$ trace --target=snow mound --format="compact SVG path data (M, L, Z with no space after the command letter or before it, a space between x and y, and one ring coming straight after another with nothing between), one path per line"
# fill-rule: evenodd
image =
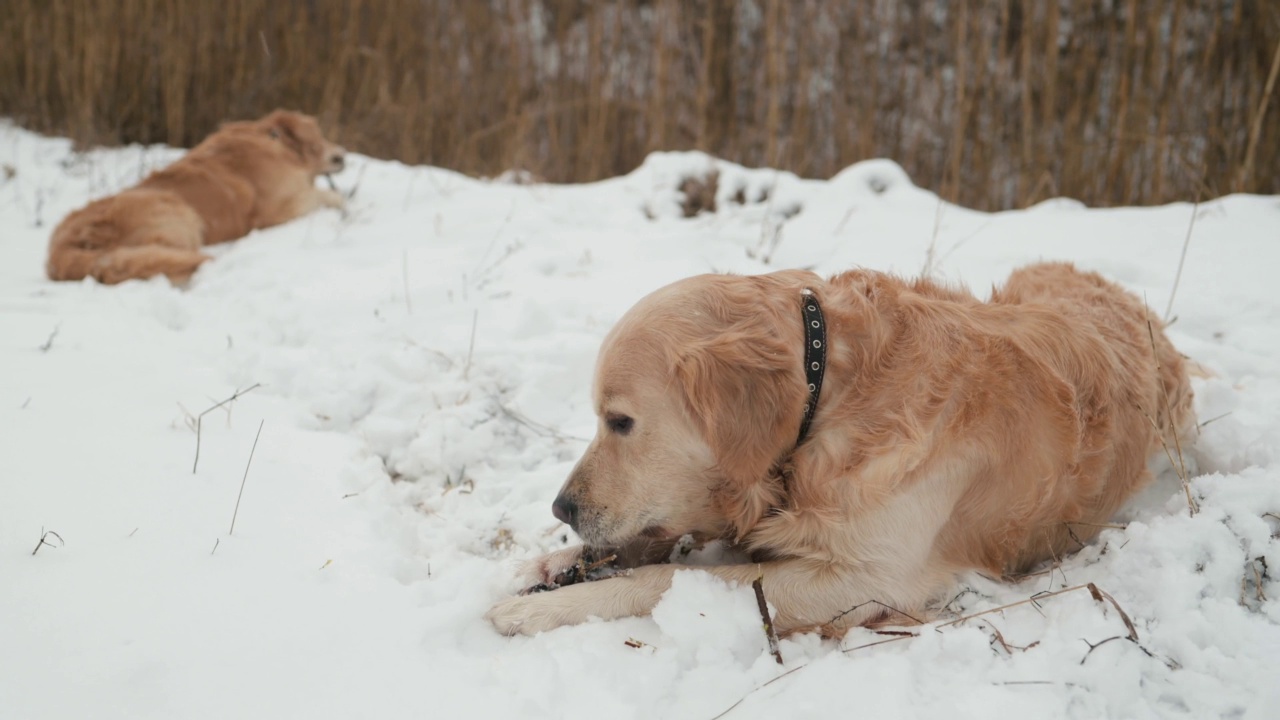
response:
M565 628L533 638L500 638L481 616L511 586L518 562L574 541L548 504L595 429L588 393L596 348L612 323L643 294L688 274L806 267L828 274L856 265L911 275L922 271L984 291L1019 264L1061 258L1104 273L1166 310L1193 207L1091 209L1060 199L1018 212L984 214L940 202L887 159L855 164L827 182L734 165L699 153L656 153L628 176L576 186L477 181L448 171L354 157L338 184L355 192L348 217L324 211L219 248L184 292L159 279L107 288L90 283L49 284L41 275L48 233L65 213L180 155L167 147L73 152L69 143L1 126L0 233L0 681L0 717L527 717L710 718L742 699L727 717L1137 717L1276 717L1280 712L1280 580L1280 300L1270 274L1280 258L1280 203L1269 197L1231 196L1200 205L1172 315L1172 341L1211 373L1194 384L1203 428L1188 455L1198 469L1190 485L1202 508L1194 518L1170 469L1101 536L1052 571L1007 584L967 575L940 618L1022 603L957 625L916 628L914 637L855 630L839 644L807 634L782 641L783 668L767 652L750 588L730 587L693 570L683 572L651 617ZM685 218L683 182L715 173L699 212ZM1077 591L1023 601L1092 581L1119 607ZM1138 640L1131 643L1118 607L1132 620ZM233 403L203 412L255 384Z

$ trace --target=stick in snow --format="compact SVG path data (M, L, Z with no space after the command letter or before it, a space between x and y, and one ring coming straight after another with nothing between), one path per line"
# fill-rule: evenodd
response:
M59 534L52 530L46 531L42 527L42 534L35 548L32 553L34 557L40 548L46 545L53 547L61 547L65 545L65 542ZM57 546L47 540L47 538L52 535L60 542Z
M235 521L238 514L238 510L247 478L252 459L265 420L259 422L260 423L245 469L232 518L229 533L229 535L233 534Z
M779 647L779 640L767 607L762 584L763 576L762 568L760 574L752 584L763 624L763 628L767 638L770 651L779 666L784 664Z
M243 390L238 390L230 397L208 408L200 413L196 418L196 422L197 442L192 472L195 474L197 470L201 443L202 418L207 414L231 402L261 386L261 382L255 384Z

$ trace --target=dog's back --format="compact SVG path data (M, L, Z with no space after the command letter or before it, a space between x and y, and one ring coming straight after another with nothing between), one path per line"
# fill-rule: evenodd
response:
M1067 511L1034 522L1013 570L1075 550L1079 542L1087 539L1151 478L1146 459L1167 449L1176 457L1180 441L1194 424L1193 397L1185 359L1164 335L1162 322L1133 294L1093 273L1080 271L1065 262L1031 265L1012 274L1006 284L992 294L992 309L1010 319L1010 341L1030 348L1048 376L1062 381L1069 391L1077 432L1072 465L1056 485L1038 487L1037 493L1061 493L1064 498L1048 504Z
M1043 263L1026 267L1013 273L1003 288L994 293L993 303L1031 303L1044 305L1091 325L1114 351L1124 354L1116 359L1128 374L1135 400L1161 431L1151 452L1159 451L1161 438L1172 446L1176 437L1182 437L1191 429L1194 419L1187 361L1164 335L1164 324L1137 296L1093 272L1081 272L1068 263ZM1158 366L1158 384L1143 383L1142 378L1151 375L1137 372L1131 363L1153 362Z

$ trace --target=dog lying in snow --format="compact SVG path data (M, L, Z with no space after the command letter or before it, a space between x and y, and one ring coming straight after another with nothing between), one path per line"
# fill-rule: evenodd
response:
M151 174L137 186L94 202L64 218L52 235L46 269L52 280L79 280L90 276L107 285L162 274L177 282L185 281L209 256L200 251L202 246L238 239L251 231L284 223L322 207L342 208L343 198L335 192L314 187L316 176L342 170L346 150L325 140L314 117L279 109L258 120L228 123L170 166Z
M756 276L703 275L674 283L639 301L607 335L599 356L592 392L599 430L552 506L591 548L617 548L650 562L682 535L726 539L752 555L753 563L699 568L745 586L760 574L780 631L819 629L832 633L887 620L885 606L913 614L949 588L959 570L1016 573L1078 547L1149 479L1148 458L1194 424L1187 365L1140 299L1101 277L1063 264L1036 264L1019 270L985 303L963 291L859 269L825 280L802 270ZM648 614L669 587L677 565L643 565L607 579L502 599L486 615L500 632L532 634L596 617L607 619ZM527 581L547 585L578 560L582 546L550 554L531 564Z

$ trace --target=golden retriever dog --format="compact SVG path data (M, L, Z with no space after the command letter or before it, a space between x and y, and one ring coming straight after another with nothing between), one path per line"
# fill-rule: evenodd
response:
M684 535L726 540L750 554L750 562L698 568L733 583L748 585L761 574L780 631L819 629L836 635L853 626L903 619L885 608L915 615L946 591L962 570L1010 575L1073 551L1149 479L1148 458L1194 424L1187 365L1139 298L1100 277L1057 262L1020 268L987 302L927 280L912 281L859 269L825 280L803 270L756 276L702 275L674 283L642 299L607 335L599 355L592 395L599 429L555 501L552 511L593 548L621 548L632 556L662 557L649 549ZM681 566L652 563L600 580L501 599L486 616L500 632L532 634L583 621L649 614ZM528 567L530 582L551 583L584 552L577 546L545 556ZM818 325L801 307L817 304L826 323L825 367L810 352ZM813 394L808 366L820 371ZM806 403L818 398L808 427Z
M227 123L173 164L153 173L135 187L96 201L64 218L52 235L46 269L51 280L79 280L90 276L107 285L162 274L177 282L185 281L209 256L201 252L201 247L241 238L251 231L284 223L321 207L342 208L343 198L335 192L314 187L317 176L343 169L346 150L325 140L314 117L279 109L258 120Z

